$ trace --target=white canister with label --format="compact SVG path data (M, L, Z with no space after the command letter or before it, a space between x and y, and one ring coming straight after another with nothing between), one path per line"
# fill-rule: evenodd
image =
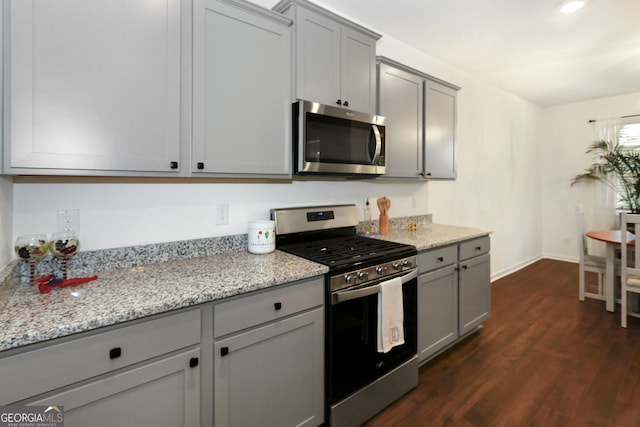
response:
M248 251L255 254L265 254L274 251L276 246L275 239L276 232L275 227L275 221L269 220L261 220L259 221L250 221L248 227Z

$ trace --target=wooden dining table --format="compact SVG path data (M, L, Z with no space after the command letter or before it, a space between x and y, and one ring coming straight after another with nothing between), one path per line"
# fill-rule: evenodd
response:
M605 279L605 300L606 310L611 312L615 311L615 294L614 290L615 272L615 257L616 249L620 248L622 241L622 234L621 230L599 230L595 231L590 231L584 234L589 238L606 243L606 256ZM635 245L635 235L627 231L627 246Z

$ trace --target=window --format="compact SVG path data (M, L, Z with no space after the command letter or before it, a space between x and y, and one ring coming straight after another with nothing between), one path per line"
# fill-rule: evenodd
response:
M618 132L618 143L628 149L640 151L640 117L635 117L629 118L627 123L625 123L627 120L623 121L620 126Z

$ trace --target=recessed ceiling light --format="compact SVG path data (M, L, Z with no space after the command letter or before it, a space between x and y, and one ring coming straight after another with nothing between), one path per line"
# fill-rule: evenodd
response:
M585 4L587 0L571 0L573 1L568 1L562 4L560 8L560 12L564 14L571 14L576 12L582 8Z

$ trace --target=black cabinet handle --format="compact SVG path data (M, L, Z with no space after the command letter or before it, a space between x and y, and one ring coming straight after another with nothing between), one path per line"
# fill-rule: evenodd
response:
M342 103L341 99L338 99L336 102L337 105L342 105Z
M348 107L349 106L349 102L348 101L344 101L343 106Z
M204 168L204 163L202 162L198 162L197 165L197 169L199 170L203 170Z
M120 357L122 353L122 351L120 347L114 347L116 348L112 348L109 352L109 358L111 359L115 359Z
M444 257L438 257L437 260L438 262L442 262L444 261Z
M189 362L189 366L192 368L198 366L199 362L199 358L195 357L192 357Z
M173 161L171 162L170 163L170 168L173 169L178 169L178 162Z
M464 270L466 270L468 268L467 265L463 265L462 268Z
M222 347L220 350L221 357L222 355L223 357L229 354L229 348L227 347Z
M478 246L474 249L477 251L481 251L482 247L480 246Z
M276 311L281 310L282 308L282 303L280 302L276 302L275 304L274 302L274 307Z

